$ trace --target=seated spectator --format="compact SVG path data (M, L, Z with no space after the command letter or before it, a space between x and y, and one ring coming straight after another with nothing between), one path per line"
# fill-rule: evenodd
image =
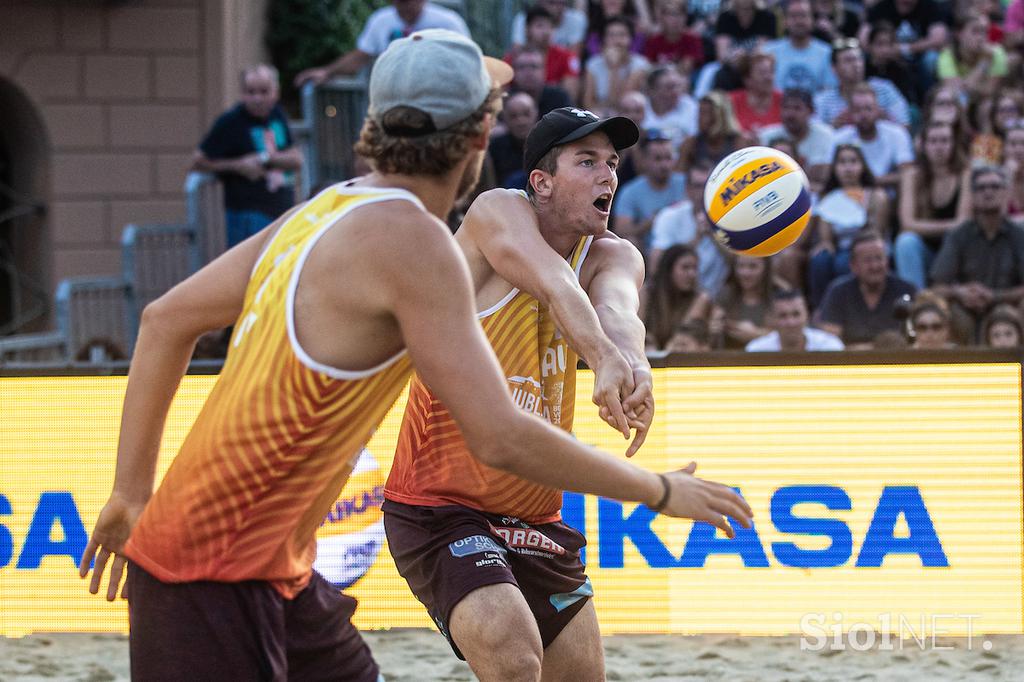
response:
M707 323L702 320L696 319L680 323L664 348L666 353L679 353L706 352L711 349L710 343L712 334Z
M509 86L509 93L525 92L531 96L537 104L538 112L541 117L555 109L573 105L570 95L560 86L546 84L544 78L544 54L539 50L529 46L524 46L516 51L513 57L512 64L515 76Z
M665 349L674 332L681 323L694 320L700 320L706 323L710 320L712 305L710 297L700 287L698 277L698 259L695 250L687 244L678 244L667 249L659 263L650 286L644 288L641 315L647 331L647 349L658 350Z
M544 56L546 84L559 86L574 96L579 90L580 63L577 55L568 49L553 43L554 20L552 14L539 5L528 10L526 17L526 45L542 52ZM514 48L505 57L505 61L512 65L516 51Z
M886 21L882 21L875 25L871 25L868 30L867 58L865 72L869 83L874 77L892 83L911 107L920 108L924 98L924 88L912 69L900 56L896 35L896 29Z
M884 188L896 190L902 169L914 161L913 145L908 131L902 125L881 119L881 113L874 90L865 83L856 87L851 96L850 112L853 123L836 131L836 144L854 144L860 146L866 161L874 176L877 184Z
M633 27L629 20L623 17L613 17L606 22L604 29L604 37L602 51L586 60L584 72L584 87L582 99L585 107L601 116L612 115L615 111L615 105L625 91L641 89L650 64L643 56L632 53L629 48L634 34Z
M836 84L830 60L831 52L828 44L812 36L813 24L813 16L811 0L787 0L783 9L785 33L784 37L767 43L763 49L775 57L775 84L780 89L799 89L811 93Z
M729 264L725 253L711 234L710 224L702 207L702 186L688 184L684 199L660 210L654 218L650 239L649 272L655 272L665 251L676 244L688 244L695 250L698 257L699 269L698 278L701 288L713 297L717 295L729 271Z
M620 99L618 105L619 115L626 117L633 121L641 131L643 137L645 115L648 105L646 97L638 91L627 91ZM619 151L620 159L616 172L618 179L618 185L622 187L640 174L640 155L637 144L625 149Z
M1003 151L1008 130L1024 119L1024 97L1019 91L1003 89L992 98L984 98L990 105L988 115L983 118L980 125L975 126L976 133L971 142L970 160L973 164L998 165L1004 162Z
M783 351L793 352L810 351L840 351L845 349L841 340L833 334L808 326L808 310L802 294L797 291L780 291L773 295L769 318L772 331L749 342L744 349L749 352L760 352Z
M813 36L827 44L842 38L856 38L861 25L861 20L857 13L847 8L846 3L841 0L813 0Z
M937 76L944 83L957 88L961 94L970 97L993 95L1008 72L1006 52L1002 46L988 42L989 17L976 13L969 13L957 21L955 38L950 46L945 47L939 54L937 66Z
M535 5L544 8L554 19L554 29L552 39L555 44L573 52L578 53L583 44L587 29L587 16L577 9L568 7L569 0L536 0ZM512 46L519 46L527 44L526 27L526 12L518 12L513 19L511 37Z
M945 300L926 289L918 293L911 307L909 320L913 336L912 349L931 350L951 348L956 345L951 341L951 316L949 308Z
M796 148L795 158L805 170L814 188L819 189L826 179L833 156L835 144L835 131L828 125L812 118L814 113L812 95L807 90L791 89L784 90L780 112L781 123L763 128L759 133L761 144L770 144L772 140L780 136L785 136L795 144Z
M1019 305L1024 298L1024 228L1011 222L1007 217L1005 208L1008 191L1008 181L1002 167L982 166L970 171L973 217L946 235L931 270L935 291L946 298L953 309L957 338L968 344L974 339L977 325L993 305L1000 303Z
M740 73L740 62L751 53L760 50L767 41L777 39L776 15L770 11L759 7L757 0L732 0L728 8L719 13L714 30L715 55L717 59L714 77L714 89L730 91L742 87L742 77Z
M717 91L713 91L701 97L698 103L697 134L685 139L680 147L678 169L687 175L690 183L702 187L711 171L723 159L732 152L754 143L752 139L740 130L733 114L731 104L727 96Z
M241 102L220 116L204 137L193 157L192 168L197 171L216 173L224 185L226 244L229 249L262 230L295 203L295 171L302 167L303 155L293 144L286 117L279 106L279 78L276 68L264 64L244 69L241 79L242 93Z
M1017 309L1012 306L1002 304L994 307L982 322L981 340L984 345L993 348L1019 349L1024 343L1024 325Z
M659 0L657 8L658 25L660 30L645 41L643 55L654 65L671 64L677 66L682 73L688 77L704 63L703 41L700 35L687 27L687 18L684 0Z
M899 276L920 288L925 288L928 271L945 235L969 218L971 207L970 175L961 147L954 142L953 129L946 124L929 123L921 130L922 150L916 161L902 171L899 201L899 218L902 232L896 238L894 258Z
M744 349L749 342L770 332L766 322L774 292L790 288L774 276L771 259L746 256L736 256L731 270L716 300L716 308L720 310L724 326L724 347L728 349Z
M865 229L872 230L874 234L889 235L890 205L886 193L875 185L874 179L860 148L855 145L844 144L837 148L821 197L812 210L812 222L819 242L812 248L809 266L809 297L813 308L817 308L830 284L835 278L849 273L854 238Z
M1003 26L1004 32L1004 43L1008 49L1014 49L1019 50L1024 47L1024 0L1010 0L1005 13L1005 21Z
M488 158L493 170L493 176L497 187L513 189L527 189L527 176L523 167L523 158L525 141L530 131L538 120L538 112L534 99L523 91L509 96L504 105L502 115L507 131L491 137L488 147Z
M741 61L738 70L743 84L742 88L729 93L733 111L741 130L754 135L762 128L781 123L781 105L782 95L774 86L774 56L764 53L754 53Z
M1024 119L1007 130L1004 157L1004 166L1010 186L1010 196L1007 207L1007 213L1009 218L1018 222L1024 222Z
M356 74L382 53L393 40L408 36L417 31L436 28L452 30L468 37L470 33L465 22L458 13L423 0L392 0L391 6L375 10L367 20L356 42L355 48L324 67L317 67L304 70L295 77L294 82L297 87L308 81L319 85L337 76Z
M625 17L636 29L629 48L634 54L642 54L647 35L653 30L648 0L589 0L587 40L584 47L587 56L601 53L604 29L608 22L617 17Z
M855 237L851 246L850 267L852 274L839 278L830 285L815 316L817 326L841 338L846 347L853 349L870 348L877 337L885 331L900 332L903 322L896 316L896 303L905 296L912 297L917 289L910 283L896 277L889 272L885 241L876 231L864 230Z
M615 233L631 242L646 255L648 237L654 218L658 211L684 198L686 190L686 176L672 170L675 162L670 140L658 131L650 129L640 141L643 174L619 189L612 208Z
M853 124L852 98L857 89L866 84L875 93L876 99L886 119L907 127L910 121L909 108L907 102L893 83L877 77L865 79L865 65L864 56L859 43L852 39L843 39L834 44L832 50L832 61L837 79L837 85L816 92L814 99L814 108L819 117L825 122L835 127Z
M934 72L934 62L937 52L943 48L947 41L950 23L949 13L945 9L948 3L941 3L936 0L880 0L868 8L867 21L861 29L862 42L867 27L885 21L896 27L900 55L915 71L918 78L922 80L926 89L931 85Z
M670 138L673 150L677 150L684 138L693 135L697 129L698 107L696 101L685 92L686 82L674 66L658 66L650 71L646 79L648 98L648 104L646 108L642 128L659 130Z

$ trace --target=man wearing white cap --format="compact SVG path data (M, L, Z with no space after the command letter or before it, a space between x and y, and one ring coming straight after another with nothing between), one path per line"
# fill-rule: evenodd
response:
M474 315L471 277L443 221L459 192L474 185L494 119L499 87L512 77L506 64L485 59L472 41L448 31L427 31L393 42L377 62L370 82L370 111L358 146L376 170L353 184L333 186L237 246L150 305L144 313L127 386L113 493L101 512L79 568L83 578L96 558L90 590L97 593L108 561L113 554L107 599L115 599L127 562L132 677L138 679L238 680L337 679L371 682L380 678L376 663L350 620L356 604L313 571L316 531L344 486L359 452L402 391L413 364L450 407L484 462L545 484L646 503L669 514L701 518L732 534L726 515L748 526L750 510L730 489L692 477L688 470L657 475L622 463L517 410ZM197 337L232 323L235 330L221 376L156 492L153 488L162 426Z

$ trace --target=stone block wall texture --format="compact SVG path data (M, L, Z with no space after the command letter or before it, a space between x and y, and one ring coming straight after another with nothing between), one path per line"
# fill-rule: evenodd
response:
M66 2L62 0L0 0L0 80L12 84L34 106L45 128L49 185L47 222L50 290L65 276L117 274L120 270L120 235L126 223L178 222L185 219L183 185L192 153L205 130L222 110L237 99L237 80L228 76L261 56L264 1L228 0L133 0L129 2ZM238 36L239 24L250 27L247 35Z

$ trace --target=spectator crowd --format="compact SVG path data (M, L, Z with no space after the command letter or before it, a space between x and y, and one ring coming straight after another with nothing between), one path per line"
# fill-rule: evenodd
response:
M715 349L812 350L980 345L1020 347L1024 304L1024 0L775 0L535 0L513 20L506 61L515 69L500 124L492 138L480 191L493 187L526 188L522 160L524 138L538 118L556 107L573 106L633 119L643 131L640 143L622 158L610 229L640 248L649 267L642 303L651 353ZM703 185L711 169L730 152L756 143L777 148L793 156L806 171L814 197L811 224L797 243L771 259L737 256L723 251L712 237L703 208ZM458 16L425 0L397 0L369 20L356 50L327 66L301 73L298 80L317 81L364 66L392 38L435 25L467 32ZM243 157L239 172L262 182L251 156ZM272 157L271 167L288 168L289 159ZM210 137L201 148L211 160L215 149Z

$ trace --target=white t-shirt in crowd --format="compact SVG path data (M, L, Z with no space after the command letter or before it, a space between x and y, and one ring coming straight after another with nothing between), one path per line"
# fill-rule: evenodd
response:
M650 249L655 250L664 250L678 243L693 243L697 238L698 228L695 218L693 203L689 199L684 199L660 210L654 218L650 238ZM721 249L710 235L704 235L694 246L698 259L698 279L702 288L713 298L717 295L729 272L729 265Z
M697 131L698 104L689 94L683 94L679 99L676 107L661 115L655 114L648 101L645 105L645 115L642 126L645 130L656 129L662 132L672 140L673 150L678 150L679 146L684 138L694 135Z
M805 351L840 351L845 349L843 342L836 336L824 331L809 327L804 327ZM749 352L769 352L782 350L778 331L773 331L766 335L756 338L748 343L745 350Z
M576 9L566 8L563 13L562 20L554 29L552 37L552 43L564 47L573 47L583 42L586 37L588 22L586 14ZM513 45L522 45L526 44L525 23L525 12L519 12L513 19L511 39Z
M802 157L807 165L831 165L835 147L835 130L827 124L812 119L808 124L808 134L797 145L798 154ZM775 139L780 137L793 139L781 123L771 125L759 130L758 134L761 144L768 145Z
M911 137L906 128L899 124L880 119L876 124L877 134L873 140L864 140L860 138L856 127L852 125L845 126L836 131L835 144L855 144L861 148L868 166L876 178L894 172L901 164L914 162L914 153Z
M363 52L372 56L379 56L393 40L407 36L416 31L439 28L451 30L470 37L470 32L465 22L458 13L443 7L439 7L428 2L413 26L406 25L393 5L375 11L368 19L357 41L357 48Z

